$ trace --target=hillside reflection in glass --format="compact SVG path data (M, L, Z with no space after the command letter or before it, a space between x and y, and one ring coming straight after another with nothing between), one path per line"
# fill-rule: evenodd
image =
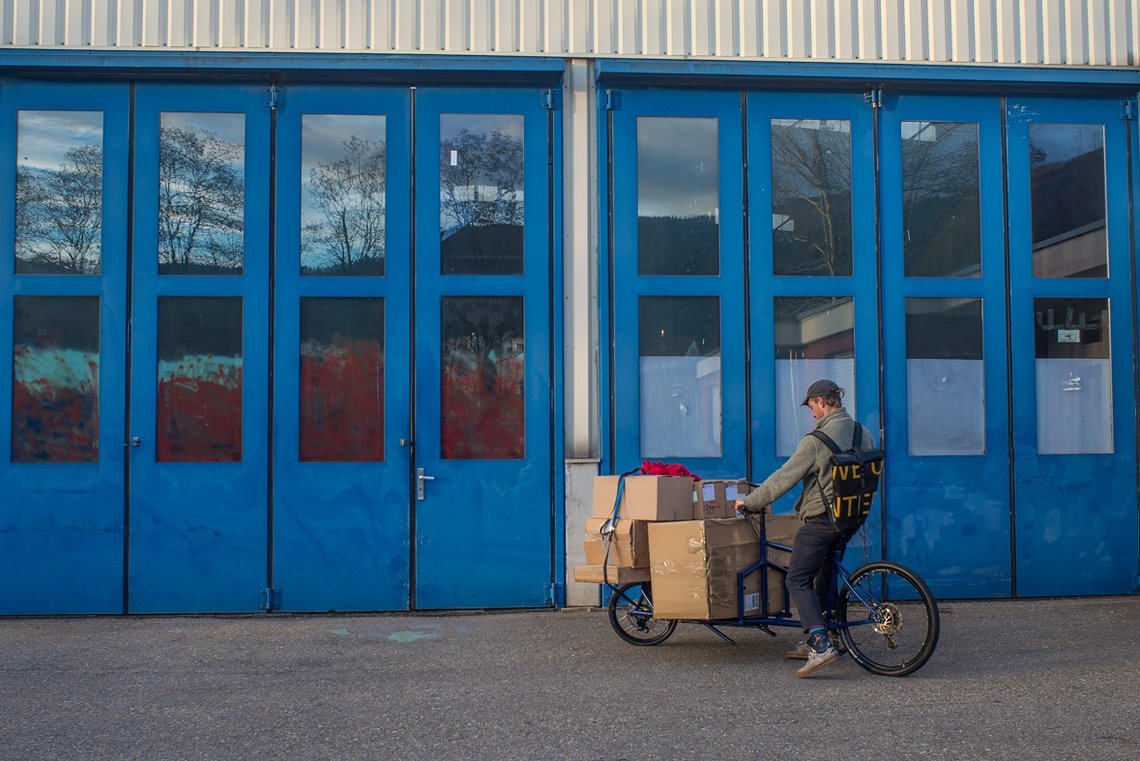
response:
M445 459L522 459L525 455L525 398L524 303L521 297L449 297L441 299L441 456Z
M160 297L158 301L158 333L157 460L161 462L240 462L242 455L242 299L238 297Z
M385 262L386 190L386 118L381 115L344 115L306 114L302 116L300 255L302 275L383 275Z
M348 462L380 461L384 460L384 354L383 350L384 300L380 298L301 298L299 460L305 461Z
M14 344L11 457L13 462L95 462L99 456L99 297L15 296L14 301L13 340Z
M101 270L103 161L103 116L101 112L63 111L21 111L17 115L17 153L15 203L15 273L98 275Z
M722 389L720 301L719 297L663 297L641 296L639 300L639 383L641 456L647 458L682 457L718 457L722 455Z
M773 274L795 276L849 276L852 272L852 159L850 122L842 120L789 119L773 119L771 123Z
M1030 124L1029 135L1032 208L1033 276L1041 278L1103 278L1108 276L1107 256L1104 130L1102 125L1046 124Z
M854 342L854 302L853 298L814 297L778 297L774 299L774 325L776 405L776 452L778 456L790 456L803 436L816 425L808 408L801 405L805 391L814 381L823 378L831 379L847 391L842 403L852 416L856 414Z
M229 113L165 113L160 116L158 227L158 270L160 274L187 275L235 275L243 272L245 115Z
M980 184L978 124L972 123L910 121L901 123L902 155L904 271L907 277L981 277Z
M640 275L715 275L719 272L718 122L715 118L638 117L637 125L638 271Z
M440 118L440 207L441 275L477 274L512 275L523 273L524 168L523 115L443 114Z

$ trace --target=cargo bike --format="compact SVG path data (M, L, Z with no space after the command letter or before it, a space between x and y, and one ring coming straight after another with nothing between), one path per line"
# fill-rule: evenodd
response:
M832 565L833 580L823 611L828 632L864 670L882 676L905 676L918 670L929 660L938 643L940 624L937 603L924 581L914 571L892 561L871 561L848 573L836 552L826 561ZM658 620L654 615L651 581L609 585L612 593L608 605L608 618L615 632L627 643L642 646L659 645L668 639L682 622L702 625L731 645L735 642L720 628L753 627L776 637L772 627L801 628L801 622L793 616L786 588L782 600L768 600L768 575L775 572L783 579L788 569L769 559L770 550L790 552L791 546L767 540L766 508L747 516L753 523L759 541L760 559L737 574L737 618L709 620ZM752 573L760 573L761 614L744 615L744 580Z

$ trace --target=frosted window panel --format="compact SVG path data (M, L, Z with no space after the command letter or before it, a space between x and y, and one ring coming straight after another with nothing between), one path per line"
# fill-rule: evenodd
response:
M1111 454L1113 450L1111 359L1037 359L1036 364L1037 388L1037 445L1039 454Z
M824 378L831 379L846 391L843 401L845 408L853 415L856 408L855 387L855 365L853 358L776 360L776 428L777 432L776 453L782 457L793 454L801 438L815 427L817 422L812 416L810 409L801 404L808 387L817 380Z
M641 391L641 431L642 453L643 457L718 457L722 455L721 442L722 398L721 393L721 357L673 357L652 356L640 358Z
M908 451L910 455L981 455L985 450L984 362L980 360L936 359L907 359Z

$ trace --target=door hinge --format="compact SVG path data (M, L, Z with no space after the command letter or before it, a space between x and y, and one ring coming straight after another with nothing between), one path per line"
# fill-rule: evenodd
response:
M551 88L542 91L542 109L547 110L555 111L561 109L561 88Z
M279 87L275 82L268 87L266 98L266 106L272 111L277 111L282 104L283 96Z
M1120 115L1122 120L1129 121L1135 120L1136 116L1137 105L1135 100L1128 98L1120 101Z
M609 89L607 89L604 94L605 100L604 105L604 109L609 111L620 110L620 92Z
M865 100L874 110L883 106L883 92L881 88L874 88L864 93Z
M553 582L544 584L544 593L547 603L552 606L557 606L564 596L565 585L562 583Z
M280 605L280 588L266 588L261 589L261 609L267 611L276 610Z

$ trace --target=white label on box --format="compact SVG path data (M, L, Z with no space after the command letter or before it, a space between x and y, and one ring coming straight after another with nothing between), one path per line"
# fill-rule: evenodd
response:
M756 610L760 608L760 595L758 592L745 595L744 602L744 611L747 612Z
M714 483L701 484L703 501L715 501L716 496L715 485Z
M727 501L731 502L739 499L738 485L735 483L730 483L726 485L726 497Z

